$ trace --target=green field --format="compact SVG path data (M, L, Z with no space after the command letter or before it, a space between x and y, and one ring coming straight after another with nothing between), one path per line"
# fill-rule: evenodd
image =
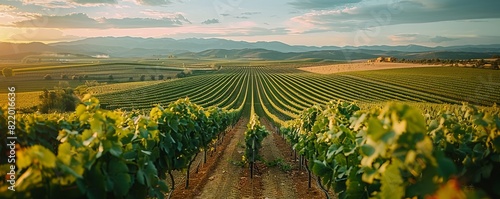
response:
M395 69L373 71L347 72L338 74L324 75L305 72L295 68L307 65L318 65L323 64L308 60L294 62L262 61L239 61L199 60L198 64L193 60L184 59L172 60L141 60L116 62L110 61L98 63L62 64L19 64L14 66L15 76L8 78L0 77L0 83L4 86L16 86L17 93L32 92L21 96L26 96L18 103L22 108L36 105L37 100L33 92L49 89L62 85L76 87L93 80L106 85L90 87L88 92L98 97L105 106L110 109L122 108L126 110L137 109L150 109L156 104L167 104L180 98L189 97L192 101L205 107L214 106L233 108L240 103L244 92L255 92L257 110L262 111L268 110L270 115L284 121L295 117L303 110L309 106L335 100L355 101L361 103L379 103L389 101L403 101L408 102L460 104L466 102L476 105L489 106L500 102L500 71L479 69L450 67ZM197 76L174 80L177 73L183 70L181 63L187 63ZM159 74L164 75L164 81L152 80L150 76L153 75L157 78ZM223 67L217 71L206 67L212 64ZM44 80L43 77L48 74L52 76L52 80ZM3 98L7 90L2 88L0 94ZM141 74L146 76L145 81L140 81ZM87 78L71 79L75 76L83 76ZM63 79L61 75L66 75L68 79ZM108 79L111 74L114 79ZM2 98L0 102L6 102Z
M500 102L500 71L463 68L429 68L397 69L374 71L345 73L330 75L321 75L309 73L287 67L245 66L243 67L227 67L214 73L201 76L185 78L174 82L166 82L134 89L120 91L108 94L97 95L103 103L109 104L109 108L140 109L148 109L158 103L166 104L179 98L188 97L194 102L204 106L217 106L230 108L235 105L234 100L249 88L250 92L254 88L257 110L267 109L283 121L294 117L304 109L315 104L323 104L328 101L337 100L356 101L362 103L377 103L389 101L422 102L456 104L467 102L477 105L490 106ZM127 97L133 94L133 98Z
M340 73L325 75L306 72L297 68L331 63L304 60L295 62L261 61L181 60L171 61L150 59L71 64L23 64L13 65L15 76L0 79L2 90L0 94L0 129L16 129L21 151L20 178L24 179L19 192L0 192L0 196L24 198L47 194L70 193L70 198L90 197L94 194L107 194L114 197L131 196L135 198L162 198L172 194L189 193L179 187L169 191L183 174L187 188L190 174L194 174L192 164L196 159L199 168L203 159L212 158L206 154L220 146L227 132L233 132L227 151L238 151L241 142L246 153L230 160L232 165L250 165L250 177L254 176L254 165L275 164L286 170L304 174L304 178L289 180L290 185L312 180L306 174L322 181L316 190L333 193L339 198L368 198L370 194L390 199L394 191L386 186L396 186L399 199L404 195L421 197L447 190L444 185L462 180L465 184L455 190L474 198L481 198L481 190L494 197L500 195L496 189L485 185L499 182L494 177L499 171L492 169L500 165L500 114L496 104L500 103L500 71L496 70L450 67L409 68ZM49 114L24 114L37 109L43 88L51 89L57 86L73 87L84 101L73 112ZM292 150L300 156L286 160L270 154L274 151ZM8 86L15 86L15 105L8 100ZM83 80L61 79L61 75L89 76ZM193 75L177 79L176 74L189 68ZM229 178L242 180L243 170L230 167L237 172ZM44 174L43 179L51 179L51 183L45 183L29 172ZM221 169L214 163L216 169L203 174L207 179ZM171 78L161 80L148 78L161 74ZM411 182L394 185L392 179ZM47 74L57 78L50 80L42 79ZM0 189L6 190L9 185L0 183ZM278 171L274 170L273 175L287 175ZM139 75L147 75L144 81L139 80ZM2 146L1 151L6 154L9 149ZM260 160L260 155L274 158ZM8 172L7 167L0 167L0 171ZM278 145L277 138L287 145ZM2 140L7 140L7 134L2 134ZM414 186L424 186L416 191Z

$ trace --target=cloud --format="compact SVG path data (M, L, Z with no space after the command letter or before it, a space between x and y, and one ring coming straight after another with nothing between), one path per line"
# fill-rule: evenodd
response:
M50 8L73 8L79 6L98 6L103 5L118 4L117 0L19 0L25 5L35 5Z
M33 5L45 7L50 8L72 8L76 7L73 2L69 1L59 0L21 0L22 4L25 5Z
M423 0L406 0L388 4L366 4L342 8L342 9L337 8L328 10L317 10L309 12L291 19L291 25L298 24L307 25L307 27L302 28L302 32L315 31L321 30L326 31L348 32L358 30L368 29L381 26L404 24L424 23L446 21L462 20L500 18L500 13L497 8L500 7L500 1L496 0L486 0L474 2L467 0L443 0L439 1ZM295 29L300 30L300 27Z
M37 41L43 41L47 42L54 41L65 41L81 39L81 37L70 35L65 35L62 31L55 29L27 29L22 32L23 33L14 34L9 37L10 41L23 42L28 42L36 40Z
M146 9L148 10L142 11L141 12L141 13L152 18L157 19L169 19L182 21L187 23L191 24L191 23L188 19L184 17L184 13L179 12L171 13L159 11L157 11Z
M430 41L434 43L438 43L447 42L451 41L458 40L457 38L452 38L440 36L437 36L430 39Z
M219 20L214 18L215 19L208 19L202 22L202 24L216 24L221 22Z
M241 13L241 15L254 15L261 14L261 12L245 12Z
M298 9L310 9L321 10L338 7L357 3L361 2L363 0L295 0L294 2L288 3Z
M418 43L425 42L429 40L429 36L425 35L418 34L414 34L410 33L411 34L406 33L402 33L402 34L391 35L387 37L393 42L402 43Z
M201 37L199 38L208 37L228 37L249 36L261 36L280 35L284 35L288 34L288 30L284 28L271 28L271 29L256 27L247 27L231 28L229 32L227 28L220 27L222 28L201 29L197 30L189 30L188 32L182 31L174 34L164 35L170 37L180 38Z
M16 9L17 8L11 5L6 5L0 4L0 10L1 12L12 11Z
M403 34L397 34L388 36L389 40L393 42L400 43L428 43L430 42L435 43L439 43L452 41L459 40L459 38L453 38L442 36L433 36L420 34L416 34L410 33L411 34L405 33L401 33Z
M117 2L117 0L70 0L70 1L75 3L78 4L84 5L91 4L116 4Z
M19 21L13 23L15 27L32 27L55 28L67 29L74 28L102 29L115 28L119 29L126 28L140 28L163 27L175 27L183 25L183 22L191 23L185 17L179 14L169 18L166 17L158 19L148 18L124 18L120 19L116 18L107 18L93 19L82 13L74 13L69 15L57 16L43 16L45 15L34 16L32 19Z
M242 19L249 19L249 17L245 16L236 16L233 18Z
M137 3L141 5L147 5L154 6L163 5L167 5L172 3L172 1L168 0L136 0Z

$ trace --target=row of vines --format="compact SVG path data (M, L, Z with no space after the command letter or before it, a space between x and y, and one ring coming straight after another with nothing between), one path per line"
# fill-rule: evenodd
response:
M125 112L118 110L110 111L101 108L98 99L87 96L73 113L44 115L36 114L17 115L15 120L16 130L15 154L16 158L14 163L1 159L0 172L7 175L6 179L15 179L15 187L7 181L0 181L0 198L54 198L59 195L68 198L164 198L175 187L172 170L188 170L193 160L199 153L210 149L239 118L243 108L243 103L239 108L228 110L214 107L204 108L192 103L187 99L180 99L164 107L160 106L155 107L147 114L137 111ZM0 131L7 131L7 116L6 109L0 109ZM0 151L4 154L9 154L9 140L2 133ZM14 165L15 174L8 174ZM167 183L169 175L172 183Z
M484 110L468 105L458 108L446 107L439 110L427 110L423 112L416 108L407 105L394 103L381 108L362 110L355 104L338 101L328 103L323 106L313 106L303 111L299 118L285 122L280 131L296 151L305 158L308 169L320 179L320 183L337 194L339 198L471 198L500 197L500 170L500 110L495 107Z

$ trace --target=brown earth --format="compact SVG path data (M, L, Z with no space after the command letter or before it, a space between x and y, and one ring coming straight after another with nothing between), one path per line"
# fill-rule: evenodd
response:
M273 132L274 129L268 120L261 121L271 133L264 139L262 148L260 152L263 160L256 163L253 178L250 178L250 171L247 165L244 167L239 164L244 153L244 135L248 118L242 118L235 126L232 130L228 132L223 140L211 157L207 154L207 162L203 164L203 153L200 153L194 162L190 172L190 182L189 188L185 189L184 185L185 181L185 174L179 172L175 174L176 180L176 187L170 198L180 198L184 199L191 198L296 198L325 198L325 194L319 187L313 177L310 189L308 186L308 173L304 168L300 169L298 163L289 144L279 135ZM271 165L267 166L266 162L277 161L279 158L283 164L291 166L291 170L284 170L277 166ZM332 192L329 196L333 196Z
M439 67L439 65L426 65L422 64L402 63L380 62L350 62L352 63L341 64L325 65L321 66L303 67L297 69L309 72L321 74L331 74L344 72L361 71L377 70L390 69L405 68L428 67Z
M228 150L229 148L236 149L236 146L239 140L242 140L245 126L249 119L240 119L232 130L227 133L221 143L211 157L207 154L207 163L203 164L202 162L203 153L194 162L191 170L189 187L186 190L184 186L185 180L185 174L179 173L176 174L176 188L172 194L171 198L180 198L184 199L197 197L198 198L210 198L233 197L235 198L239 196L239 191L234 189L218 189L218 185L229 187L237 184L239 178L242 168L232 164L233 157L238 157L238 151L234 150ZM207 189L207 185L211 185L216 184L215 186L209 187ZM239 155L239 159L233 159L236 160L241 160L241 155ZM198 166L198 172L195 171ZM210 196L206 194L213 194ZM242 152L244 149L240 149ZM208 152L209 155L212 152Z

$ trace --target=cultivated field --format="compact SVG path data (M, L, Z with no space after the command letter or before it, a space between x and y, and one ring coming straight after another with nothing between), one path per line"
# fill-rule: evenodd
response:
M183 69L169 66L167 60L150 60L64 65L19 65L14 71L16 76L0 79L1 87L16 86L16 105L18 109L36 106L39 102L40 89L62 85L74 88L86 84L85 91L97 98L82 97L84 103L73 112L60 114L18 114L15 120L21 155L37 161L25 162L18 176L27 179L18 192L0 192L1 197L31 198L36 195L64 194L71 198L91 197L96 194L103 196L143 198L322 198L329 196L336 198L366 198L373 194L385 198L403 192L412 197L427 197L442 189L445 183L456 183L460 178L468 188L456 188L455 192L477 196L476 190L483 190L494 195L496 190L486 185L497 183L498 172L500 152L500 111L496 104L500 103L500 70L399 64L371 64L359 63L306 67L317 64L308 60L295 63L288 61L241 61L207 60L197 65L194 60L176 60L175 65L184 62L200 67L194 75L181 78L138 80L139 75L173 75ZM5 105L0 111L0 130L7 126L8 110ZM72 76L88 75L89 79L84 81L60 78L62 73ZM0 91L0 103L9 105L7 90ZM41 181L30 173L44 174L42 178L63 180ZM217 70L203 67L214 63L220 64ZM43 75L51 74L59 79L44 80ZM0 190L6 190L9 185L0 181ZM0 172L8 172L8 167L0 167ZM8 153L8 149L0 147L1 153ZM424 187L416 192L413 186ZM388 185L398 190L387 189ZM7 140L5 133L1 139Z
M346 72L364 71L381 70L388 69L409 68L432 67L438 67L435 65L416 64L406 63L401 63L379 62L354 61L354 62L339 64L326 65L318 66L304 67L298 68L301 70L314 73L321 74L332 74Z

